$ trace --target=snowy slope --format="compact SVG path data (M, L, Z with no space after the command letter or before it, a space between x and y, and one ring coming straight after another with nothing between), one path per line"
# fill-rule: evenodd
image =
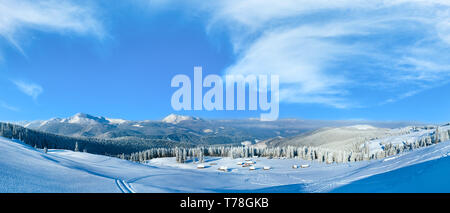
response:
M367 125L355 125L351 126L337 127L332 128L328 127L320 129L315 131L309 132L292 137L283 139L278 141L273 141L268 144L266 141L261 142L272 146L312 146L326 148L336 150L351 150L355 144L359 144L370 139L387 135L392 130L385 128L378 128L373 126Z
M0 156L0 192L90 192L105 191L116 192L120 192L114 187L112 179L92 174L80 167L75 166L62 165L60 158L42 153L28 146L2 138L0 138L0 150L3 152Z
M355 192L364 193L371 192L375 193L382 192L386 193L389 192L399 192L412 193L416 192L425 193L446 193L450 192L450 181L448 181L450 177L450 157L446 157L398 169L393 171L372 176L332 190L332 192Z
M236 164L244 159L216 158L206 158L205 169L197 169L194 163L177 164L174 158L165 158L153 159L145 165L99 155L63 150L50 150L47 154L16 141L0 138L0 149L2 153L0 157L0 192L150 192L328 192L345 185L349 187L369 177L378 177L377 174L395 172L399 172L411 165L421 166L424 162L435 165L433 160L440 159L448 161L448 156L450 152L450 141L445 142L419 149L387 159L341 164L326 164L295 159L276 159L254 158L256 171L251 171ZM403 175L397 174L390 179L377 179L377 185L369 189L375 191L383 191L384 182ZM413 180L408 183L408 191L420 191L419 183ZM437 184L447 182L449 177L443 171L444 176L432 180ZM309 168L292 169L293 164L310 164ZM223 172L216 170L221 166L227 166L229 171ZM442 169L440 165L447 165L438 163L435 171ZM270 166L271 170L267 171L263 170L263 166ZM407 191L405 188L398 188L395 192ZM358 189L350 188L350 192Z

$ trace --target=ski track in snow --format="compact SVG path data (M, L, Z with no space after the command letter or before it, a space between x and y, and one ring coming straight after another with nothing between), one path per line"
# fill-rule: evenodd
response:
M115 182L118 187L122 192L123 193L136 193L136 192L129 183L123 180L117 179L115 179Z

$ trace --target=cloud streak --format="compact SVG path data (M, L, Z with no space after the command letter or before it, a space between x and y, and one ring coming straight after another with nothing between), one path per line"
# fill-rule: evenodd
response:
M213 21L222 20L251 29L250 35L240 34L233 35L240 58L226 72L236 74L277 74L281 76L281 100L287 102L324 104L339 108L376 104L376 103L359 103L360 99L351 95L358 89L376 90L388 98L393 91L400 93L401 99L415 95L411 91L423 90L427 84L445 80L450 76L450 58L442 52L449 49L449 3L442 1L333 1L288 1L277 7L248 2L244 3L235 2L225 8ZM257 35L256 39L248 41L249 36Z
M0 100L0 107L6 109L10 111L14 111L15 112L20 111L19 109L13 106L11 106L4 102Z
M102 25L98 19L93 8L85 2L66 0L59 1L53 0L43 0L39 1L27 0L0 0L0 42L5 41L13 47L23 55L26 56L26 53L21 44L23 40L29 39L30 31L35 31L66 34L88 35L100 39L105 38L105 32ZM20 91L36 100L43 91L43 87L35 83L18 80L11 80ZM9 105L0 100L0 107L12 111L19 111L19 109ZM0 48L0 62L7 60L3 57Z
M20 44L20 39L25 31L30 30L35 30L48 32L69 33L74 33L82 35L89 34L101 38L105 35L102 25L97 19L92 9L86 5L80 5L68 0L59 1L51 0L36 1L26 0L2 0L0 3L0 36L4 38L19 51L24 54L24 52Z
M276 74L280 76L280 95L281 101L292 103L309 103L321 104L339 108L345 108L376 105L395 101L410 97L433 86L447 83L450 76L450 54L444 54L450 52L450 2L446 0L363 0L288 0L282 1L270 0L264 1L252 0L246 1L229 0L212 2L198 1L195 6L185 5L188 10L207 14L208 19L207 32L213 35L215 31L229 33L236 57L236 62L225 70L226 74ZM361 98L364 92L371 94L373 98ZM169 3L179 1L165 1Z
M27 82L20 80L14 80L12 81L20 91L27 95L31 97L35 100L37 100L38 96L43 92L43 87L35 83Z

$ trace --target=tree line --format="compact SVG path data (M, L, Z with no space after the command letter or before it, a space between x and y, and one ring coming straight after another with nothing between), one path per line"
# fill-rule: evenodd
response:
M99 154L111 156L115 156L121 154L128 154L159 147L167 147L184 146L189 147L193 145L185 143L177 143L169 140L155 139L146 139L134 137L126 137L111 139L106 139L91 137L72 137L53 134L30 129L14 124L0 122L0 136L11 139L17 139L33 147L41 149L62 149L79 151L83 151L94 154Z
M360 144L360 146L356 146L350 151L326 149L321 147L303 146L260 147L250 146L218 146L196 147L192 148L186 147L160 148L151 149L130 154L131 155L120 155L120 158L143 163L154 158L167 157L175 157L178 163L183 163L193 161L203 162L204 156L240 158L250 158L255 156L259 157L276 158L297 158L305 160L315 161L327 163L342 163L369 160L380 159L434 144L445 141L450 139L450 130L442 131L438 126L434 132L414 140L414 142L403 142L403 144L386 143L381 151L371 152L367 143Z

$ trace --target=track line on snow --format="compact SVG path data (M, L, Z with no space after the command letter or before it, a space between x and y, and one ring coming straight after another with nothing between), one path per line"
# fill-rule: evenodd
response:
M126 181L118 179L115 179L115 182L118 187L122 192L123 193L136 193L133 189Z
M120 181L123 185L129 192L130 193L136 193L131 185L127 182L123 180L120 180Z
M128 193L130 192L126 192L122 185L121 184L119 180L115 179L115 182L120 191L123 193Z

